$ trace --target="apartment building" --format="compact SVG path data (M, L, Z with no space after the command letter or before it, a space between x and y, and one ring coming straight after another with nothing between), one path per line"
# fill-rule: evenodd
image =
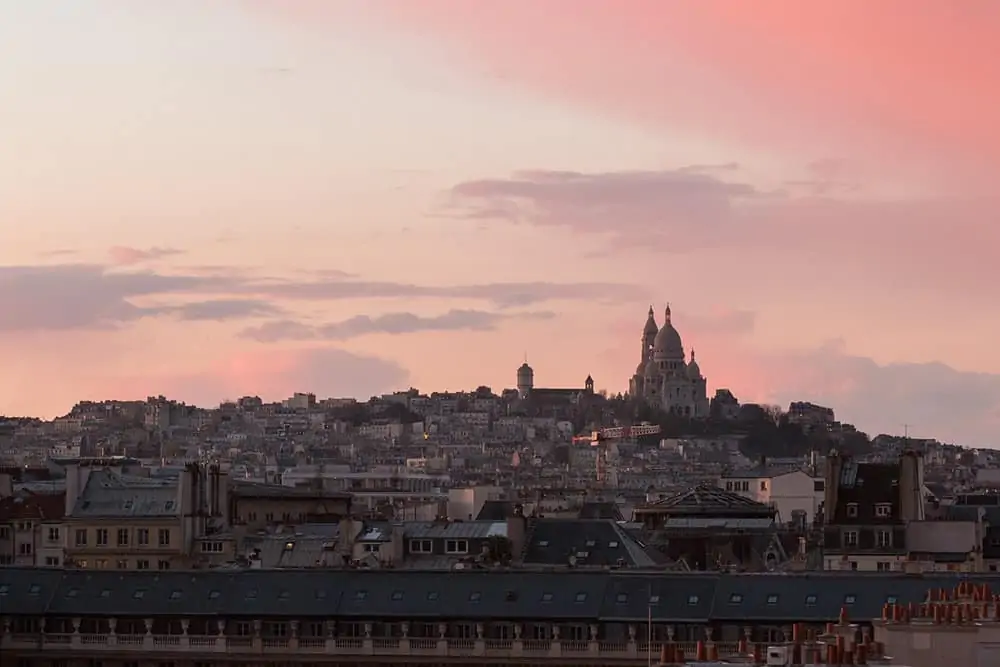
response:
M790 644L799 656L815 658L823 636L839 628L847 648L863 647L865 656L878 656L871 633L886 606L908 607L924 602L931 590L954 586L955 578L846 573L762 575L663 573L501 571L434 572L391 570L329 571L253 570L234 577L230 571L151 572L67 571L7 568L0 571L0 657L19 667L40 667L62 661L220 665L274 661L343 666L361 664L401 665L434 664L497 666L515 664L608 666L649 664L663 655L713 660L757 656L774 643ZM975 580L975 586L998 582L996 575Z
M897 463L876 463L858 462L835 453L828 457L826 469L823 532L825 569L842 569L880 571L903 569L909 558L907 545L908 523L925 521L925 510L923 494L923 462L919 453L908 451L903 454Z
M19 566L60 567L63 563L63 553L65 536L64 519L64 494L41 494L24 493L0 498L0 566Z

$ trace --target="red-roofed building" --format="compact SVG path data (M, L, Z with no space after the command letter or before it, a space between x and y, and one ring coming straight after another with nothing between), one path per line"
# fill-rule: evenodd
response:
M10 565L23 566L61 567L63 562L65 535L64 521L65 511L65 493L49 494L22 494L0 498L0 566Z

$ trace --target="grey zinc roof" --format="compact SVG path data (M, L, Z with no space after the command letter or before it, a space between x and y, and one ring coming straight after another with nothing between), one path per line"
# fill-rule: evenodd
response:
M659 509L673 509L686 512L711 513L735 509L742 510L758 510L763 514L769 510L768 506L738 494L709 485L699 485L692 488L647 506Z
M91 472L83 489L76 501L71 513L71 517L147 517L176 516L179 512L176 483L171 483L160 480L122 475L106 469L100 469Z
M332 618L537 618L645 622L648 613L663 622L739 621L746 622L833 621L844 607L851 618L862 621L879 616L884 603L922 602L930 589L954 587L960 580L988 584L1000 591L1000 575L913 575L890 573L727 574L650 571L498 571L314 570L95 571L36 568L0 568L0 607L28 615L81 616L109 614L140 617L168 615L193 616Z
M437 538L462 539L473 539L507 535L507 521L480 521L431 522L408 522L403 525L405 539Z
M572 557L578 567L595 566L615 566L621 561L627 567L647 567L655 564L642 546L637 543L633 537L611 520L549 519L538 519L530 524L530 534L523 559L526 564L547 565L568 565Z

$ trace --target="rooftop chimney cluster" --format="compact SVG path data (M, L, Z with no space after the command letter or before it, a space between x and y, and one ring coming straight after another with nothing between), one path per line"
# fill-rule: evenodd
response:
M906 605L888 604L883 607L882 620L885 624L916 623L930 625L967 625L985 621L1000 622L1000 595L993 595L988 584L977 585L971 582L961 582L953 589L932 589L923 603Z
M842 609L838 623L829 623L823 633L808 629L803 623L793 624L791 642L777 645L768 643L751 643L744 639L739 642L738 654L746 661L742 664L799 666L814 665L887 665L883 644L873 641L869 629L850 623L846 609ZM718 653L714 643L698 641L694 656L686 657L678 644L672 643L664 644L661 650L660 667L718 662ZM744 662L730 658L728 662Z

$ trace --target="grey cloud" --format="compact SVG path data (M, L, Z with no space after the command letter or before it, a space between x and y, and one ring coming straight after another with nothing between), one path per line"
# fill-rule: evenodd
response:
M427 317L411 313L391 313L374 317L365 315L357 316L338 322L314 326L290 320L281 320L246 329L241 335L261 342L273 342L281 340L344 340L372 334L386 334L397 335L430 331L491 331L504 321L514 319L549 319L555 315L549 312L513 313L495 313L473 310L452 310L440 315Z
M487 301L501 308L531 305L549 301L574 300L619 301L646 297L646 290L635 285L608 283L555 283L541 282L519 283L491 283L449 286L432 286L403 283L356 280L318 280L314 281L273 281L243 284L239 289L245 293L281 299L330 300L384 298L443 298Z
M182 251L178 249L162 247L154 247L146 249L141 249L125 246L114 246L108 250L113 265L126 266L159 259L170 256L182 254Z
M504 219L542 225L567 226L584 231L602 233L642 229L647 236L680 229L702 232L707 224L718 230L731 221L734 206L775 196L749 184L722 180L701 165L674 170L594 173L590 174L561 171L522 171L507 179L489 179L464 182L452 187L451 204L459 213L478 219L491 212L502 211Z
M451 215L470 218L471 224L482 224L483 217L501 211L492 222L554 226L602 237L602 249L592 254L597 257L637 250L680 253L715 248L739 248L751 262L816 257L812 269L832 272L865 269L880 280L905 274L907 282L935 288L962 288L996 282L995 248L1000 244L1000 228L992 222L1000 216L1000 197L861 197L850 165L836 159L809 164L803 179L786 183L787 189L768 191L739 180L739 173L707 172L700 167L652 172L577 173L573 172L518 172L509 178L469 181L455 185L449 192L448 204ZM886 262L894 262L894 271L887 270Z
M232 288L232 281L226 278L164 275L148 272L115 272L98 265L70 264L49 266L0 266L0 331L62 330L109 327L146 317L162 314L170 309L138 307L129 298L167 294Z
M996 447L1000 442L1000 375L959 370L942 363L902 363L880 364L869 358L846 354L841 344L832 344L819 349L774 360L777 368L795 368L782 381L783 387L776 399L784 403L794 400L809 400L834 407L840 419L874 433L900 433L903 423L912 424L911 433L918 437L934 437L964 445Z
M124 271L93 264L61 264L46 266L0 266L0 331L63 330L110 327L142 318L171 313L190 319L251 317L278 314L278 308L273 302L290 300L321 301L374 298L447 298L484 301L501 309L561 300L618 301L645 297L645 290L633 285L606 283L491 283L450 286L435 286L350 279L331 272L312 280L254 278L235 272L165 274L148 271ZM202 302L179 307L141 307L132 302L138 298L164 296L199 296Z
M182 320L193 321L216 321L280 315L283 310L270 303L258 300L222 299L197 301L163 310L172 313Z

